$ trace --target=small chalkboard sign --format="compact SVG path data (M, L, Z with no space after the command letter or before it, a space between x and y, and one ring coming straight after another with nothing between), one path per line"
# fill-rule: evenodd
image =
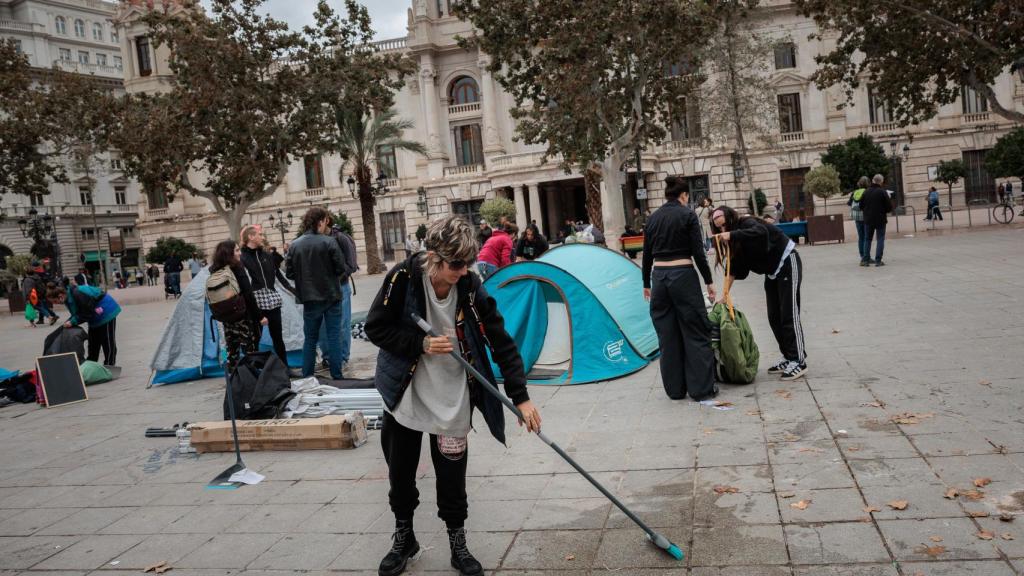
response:
M88 399L85 385L80 370L77 356L74 352L38 357L36 361L37 373L44 392L47 407L50 407L84 401Z

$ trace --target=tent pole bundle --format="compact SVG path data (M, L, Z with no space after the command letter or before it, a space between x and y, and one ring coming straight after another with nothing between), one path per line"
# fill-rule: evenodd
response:
M536 434L543 442L549 446L645 532L649 540L677 560L682 560L684 555L680 548L665 537L651 528L591 475L557 444L546 436L543 432L538 430ZM496 386L481 374L455 349L449 353L491 394L496 398L521 421L523 420L521 412L511 401L498 390ZM432 337L439 337L430 324L414 312L411 316L414 321L424 332Z

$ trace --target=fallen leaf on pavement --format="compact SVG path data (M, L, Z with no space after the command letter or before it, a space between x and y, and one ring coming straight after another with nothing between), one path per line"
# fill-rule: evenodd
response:
M789 433L787 433L783 438L784 440L788 442L793 442L798 441L802 438L800 436Z
M872 506L868 506L863 508L863 511L869 513L875 512L879 512L880 510L879 508Z
M969 500L975 501L982 500L985 496L984 492L976 489L972 489L962 493L962 496Z
M1013 534L1011 533L1003 533L1000 537L1004 540L1013 540L1015 539Z
M798 450L798 452L810 452L819 453L824 452L824 450L819 448L813 447L803 447Z
M867 407L885 408L885 403L881 401L872 401L874 402L869 402L860 404L860 406Z
M172 567L169 565L164 564L164 565L158 567L153 571L157 574L162 574L168 571L172 570Z
M731 486L719 485L713 486L713 491L718 494L732 493L736 493L740 490L738 488Z
M984 386L991 387L991 381L983 379L978 382L978 384Z
M706 435L710 435L714 433L714 429L710 428L705 428L702 432Z
M832 334L838 334L841 332L837 329L832 329Z
M792 395L792 393L791 392L784 389L779 389L774 392L781 398L784 399L791 399Z
M969 516L973 518L984 518L989 516L989 513L984 511L969 511Z
M942 545L927 546L923 544L914 550L915 552L928 555L933 558L945 553L948 550Z
M895 500L887 503L890 508L897 510L905 510L908 505L908 501L904 500Z
M1007 522L1013 522L1014 518L1013 514L1007 513L1002 513L999 517L1000 521Z
M859 446L853 445L855 446L849 446L845 449L850 452L857 452L863 449Z
M575 555L571 554L569 554L565 556L565 560L570 561L572 561L576 559Z
M934 535L936 536L931 536L929 539L933 542L942 542L943 540L944 539L940 536Z
M994 533L990 531L984 529L975 534L977 538L984 540L992 540L994 537Z
M753 416L760 416L761 412L758 410L750 410L746 412L746 415Z
M781 498L786 499L791 498L795 496L795 492L779 492L778 495Z
M955 487L951 487L945 492L944 497L948 499L955 499L959 495L959 491Z
M916 424L920 423L920 420L933 417L935 413L918 413L904 412L891 417L891 421L897 424Z
M144 568L144 572L156 571L159 569L167 566L167 561L162 561L150 565Z
M801 510L805 510L809 505L813 501L809 500L801 500L790 504L790 507Z
M992 482L991 478L984 477L980 477L973 480L973 484L977 487L981 488L986 486Z
M729 401L715 400L717 401L714 401L713 405L719 407L729 407L733 406L733 403Z

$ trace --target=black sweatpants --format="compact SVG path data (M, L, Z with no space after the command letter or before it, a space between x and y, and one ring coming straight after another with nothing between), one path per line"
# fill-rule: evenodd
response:
M94 362L98 360L101 348L104 356L104 365L111 366L115 365L117 349L116 342L116 317L105 324L97 327L90 326L88 332L88 344L87 359Z
M782 355L788 360L803 363L806 357L803 332L800 317L800 292L802 280L802 262L797 251L793 250L787 258L775 279L765 278L765 286L768 319Z
M273 346L275 353L287 367L287 353L283 339L282 315L281 308L271 310L261 310L260 314L268 320L267 327L272 340Z
M653 267L651 275L651 293L650 310L654 326L658 335L661 352L660 366L663 385L668 396L673 399L683 399L688 392L692 398L700 399L710 394L714 386L714 354L711 345L711 325L707 315L699 275L692 266L675 266L671 267Z
M409 429L398 423L390 413L385 412L381 434L383 452L389 468L390 489L389 494L390 506L397 520L411 520L419 503L419 492L416 486L416 476L420 458L422 432ZM468 450L455 457L441 453L436 435L430 434L430 451L436 478L438 516L450 530L463 527L468 514L468 502L466 490L466 478Z

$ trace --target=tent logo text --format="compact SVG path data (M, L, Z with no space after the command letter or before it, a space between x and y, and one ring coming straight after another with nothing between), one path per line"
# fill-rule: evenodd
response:
M607 360L611 362L626 362L627 358L623 354L624 339L619 340L606 342L604 346L604 355Z

